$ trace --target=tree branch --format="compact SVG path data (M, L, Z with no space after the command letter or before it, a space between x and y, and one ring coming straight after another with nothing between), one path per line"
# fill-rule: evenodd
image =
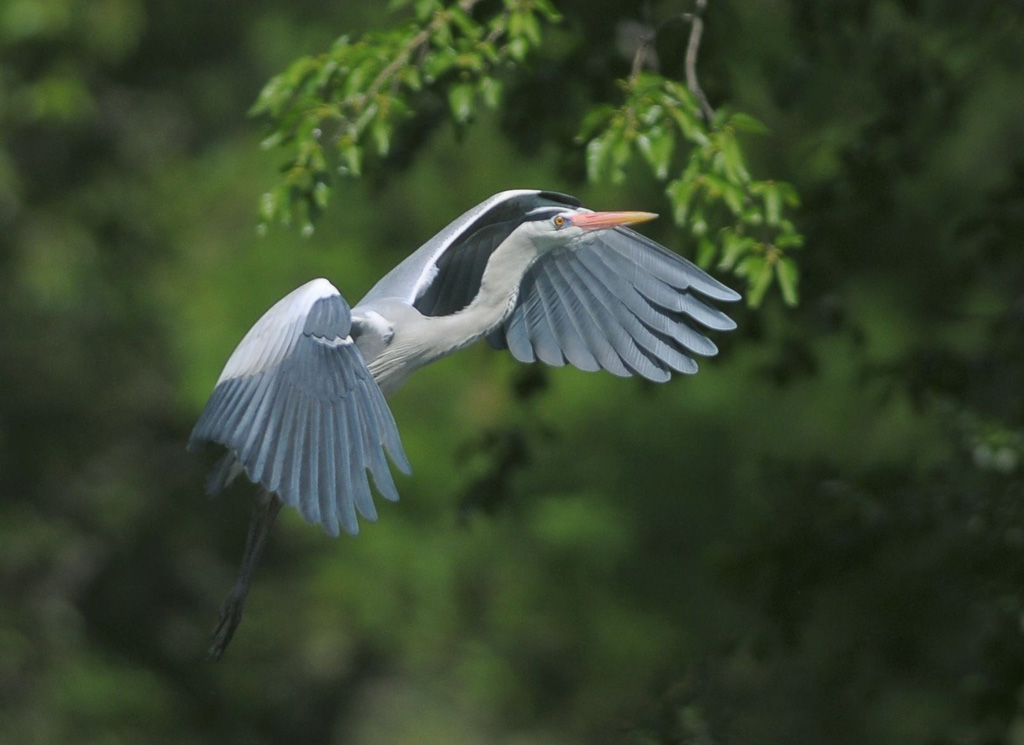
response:
M697 57L703 30L703 21L702 16L707 4L707 0L695 0L695 12L685 15L691 21L691 29L685 59L685 72L688 88L698 101L704 120L710 125L714 115L714 111L710 104L699 83L696 70Z
M634 85L643 69L645 60L652 48L656 40L659 28L652 25L652 13L649 0L645 0L643 8L643 22L638 25L637 46L632 63L630 78L630 86ZM652 67L657 67L655 63Z
M644 29L640 34L632 63L629 81L631 86L635 84L644 66L644 60L650 48L653 44L656 38L656 30L650 29Z
M432 32L441 21L442 14L447 12L443 10L438 13L430 24L412 37L404 49L378 74L369 87L365 96L365 100L370 100L380 91L383 86L402 66L406 64L414 52L429 40ZM458 4L459 9L468 14L480 0L462 0Z

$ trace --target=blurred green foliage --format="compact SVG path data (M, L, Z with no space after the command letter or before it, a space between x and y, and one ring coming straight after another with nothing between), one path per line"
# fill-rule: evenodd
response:
M479 0L448 2L441 0L408 0L392 3L392 7L413 6L413 19L387 30L371 32L354 41L343 34L325 54L300 57L265 85L250 113L270 118L273 132L261 142L264 148L286 146L291 156L282 169L282 182L262 196L260 208L263 232L271 221L291 225L295 211L300 210L304 234L312 234L314 222L327 206L335 175L361 176L364 153L369 146L382 159L389 154L397 126L423 108L422 95L427 88L446 97L453 121L464 125L473 117L478 97L490 110L499 106L502 84L497 72L504 66L523 61L530 50L541 45L541 24L559 20L559 14L549 0L506 0L482 19L474 18L473 11Z
M0 743L150 742L930 744L1020 743L1024 732L1024 496L1019 463L1024 435L1024 98L1024 7L1012 1L906 0L709 2L698 69L709 100L762 121L771 134L743 140L747 171L790 182L801 196L800 308L769 292L759 312L737 309L740 326L698 376L658 386L566 369L546 372L479 345L423 371L391 400L415 473L358 538L333 541L289 512L273 536L238 636L221 665L204 664L205 639L240 557L252 492L241 486L215 501L200 495L208 460L183 452L189 430L232 346L267 306L305 280L326 275L353 301L395 262L467 207L505 187L561 188L599 209L656 209L667 197L652 140L616 182L588 182L579 125L596 103L626 106L636 47L626 30L688 11L690 3L662 0L643 18L634 3L558 2L563 21L545 28L528 64L503 77L500 106L476 111L473 126L454 124L448 97L419 99L412 129L396 121L387 154L363 165L364 179L342 181L310 238L273 226L258 238L256 204L279 183L277 154L263 150L246 113L269 78L345 33L358 40L394 22L375 4L171 3L161 0L13 0L0 5L0 529ZM642 71L680 80L686 37L659 32ZM700 251L689 213L684 228L653 222L650 235L691 256ZM680 128L667 181L688 155ZM703 198L727 219L730 203L709 191ZM766 214L776 196L750 194ZM502 9L482 2L472 17Z

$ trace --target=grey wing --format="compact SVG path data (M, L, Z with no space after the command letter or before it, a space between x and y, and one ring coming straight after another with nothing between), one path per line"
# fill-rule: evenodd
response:
M338 535L339 526L352 535L358 532L356 512L372 522L377 517L370 493L367 469L383 497L395 501L399 497L384 454L386 450L397 467L408 474L409 468L391 412L350 336L351 313L343 298L327 280L317 279L299 288L278 302L256 323L232 354L189 440L189 450L206 440L223 444L252 481L279 495L284 503L297 507L310 523L321 523L330 535ZM215 472L211 484L223 486L230 461Z
M716 355L717 347L705 333L705 329L724 331L736 328L733 320L705 300L734 301L741 297L690 262L626 227L590 233L574 245L542 255L524 277L515 309L503 325L487 337L494 347L507 347L516 359L525 362L539 360L554 366L570 365L589 371L604 369L621 376L639 375L654 381L666 381L673 372L691 374L698 370L694 357Z
M505 191L494 195L472 208L448 225L379 280L369 292L355 305L362 306L384 299L399 299L411 304L426 293L438 274L438 263L447 251L480 229L496 223L505 222L517 216L521 216L534 207L549 205L578 206L580 202L573 197L555 192L527 189Z

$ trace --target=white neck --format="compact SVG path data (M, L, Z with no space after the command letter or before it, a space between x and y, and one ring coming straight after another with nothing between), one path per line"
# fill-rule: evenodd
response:
M514 308L522 278L539 255L531 241L522 241L513 243L506 242L491 255L484 272L480 289L471 303L463 309L451 315L425 318L427 327L425 337L430 340L432 348L442 350L436 359L469 345L483 337L503 322Z
M398 388L412 372L471 344L483 337L504 321L513 310L522 278L539 254L531 240L512 242L507 241L492 254L483 274L480 291L467 307L449 316L424 316L404 303L387 309L386 314L393 325L394 335L385 346L367 360L370 371L386 395Z

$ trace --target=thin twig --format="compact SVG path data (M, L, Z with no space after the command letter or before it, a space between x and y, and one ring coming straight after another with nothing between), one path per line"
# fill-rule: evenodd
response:
M491 30L485 38L485 43L492 44L497 41L506 30L507 22L512 12L507 8L503 12L500 21L494 24Z
M365 96L366 101L372 99L384 85L402 66L406 64L413 53L428 40L432 29L428 27L423 29L414 36L400 53L378 74L369 87Z
M688 88L697 100L706 123L710 125L714 115L714 111L700 85L697 77L696 66L699 47L703 31L703 21L702 16L707 4L707 0L695 0L695 11L687 15L691 23L691 29L685 59L685 71Z
M436 25L440 22L439 17L446 11L442 10L428 26L414 35L406 45L392 61L378 74L369 87L365 96L366 101L372 99L384 85L400 68L406 64L413 53L429 40ZM468 14L480 0L463 0L457 5L460 10Z
M644 66L644 59L656 40L659 27L650 27L652 13L649 1L644 3L643 12L643 25L638 33L637 46L633 59L629 81L630 87L634 86Z
M631 87L634 86L643 68L644 59L649 49L656 38L656 31L651 30L649 31L644 31L639 39L636 51L633 58L629 82Z

